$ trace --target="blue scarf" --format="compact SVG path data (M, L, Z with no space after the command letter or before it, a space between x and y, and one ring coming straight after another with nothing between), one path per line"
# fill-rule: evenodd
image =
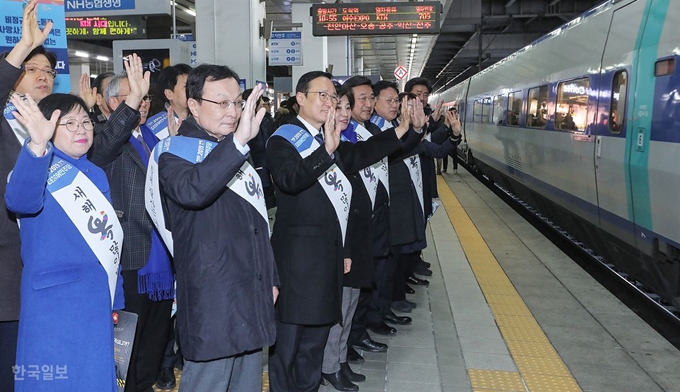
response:
M152 301L157 301L173 299L175 295L174 288L174 275L169 254L158 233L154 226L152 234L151 248L148 261L145 266L138 270L138 293L143 294L147 294ZM152 150L158 142L156 136L146 126L142 125L140 131L149 149ZM135 137L131 135L129 141L135 148L145 164L148 165L148 160L144 148Z

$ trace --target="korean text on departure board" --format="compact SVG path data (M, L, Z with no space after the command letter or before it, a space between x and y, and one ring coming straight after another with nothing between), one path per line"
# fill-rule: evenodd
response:
M320 36L383 35L402 34L439 34L441 6L441 2L429 2L368 3L336 4L314 4L311 9L311 15L313 19L313 36Z
M66 17L66 32L68 37L83 39L119 39L142 38L146 38L145 27L145 22L141 16L121 16L119 17Z

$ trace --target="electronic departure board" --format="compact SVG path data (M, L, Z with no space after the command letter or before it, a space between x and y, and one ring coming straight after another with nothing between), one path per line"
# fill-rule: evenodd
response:
M66 33L69 38L88 39L123 39L146 38L146 24L142 16L112 16L110 17L66 17Z
M342 36L365 35L420 34L438 34L440 26L441 3L436 1L427 2L362 3L326 4L314 4L311 9L313 36Z

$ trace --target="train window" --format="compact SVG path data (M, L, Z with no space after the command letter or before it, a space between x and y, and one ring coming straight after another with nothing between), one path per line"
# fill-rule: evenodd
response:
M614 76L612 90L611 103L609 119L609 128L611 133L620 134L623 128L623 121L625 118L625 112L628 80L626 70L618 71Z
M655 77L670 75L674 73L675 67L675 58L670 58L668 59L660 60L655 63Z
M481 100L476 100L474 101L473 112L473 122L481 122L482 114L482 104Z
M526 123L528 127L541 128L545 128L547 121L548 114L547 112L548 90L548 85L530 89L528 95L528 107Z
M589 77L563 82L558 84L557 95L557 104L555 112L555 129L577 131L584 131L586 126L588 105Z
M515 126L519 126L519 118L522 110L523 100L522 95L522 91L519 91L508 94L508 108L507 112L506 121L507 125Z
M493 119L493 123L498 125L502 125L504 114L507 109L507 96L503 95L498 95L493 98L493 110L492 115Z

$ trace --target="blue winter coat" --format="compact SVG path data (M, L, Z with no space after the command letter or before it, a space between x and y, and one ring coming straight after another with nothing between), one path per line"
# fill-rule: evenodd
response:
M83 157L76 160L51 146L43 157L36 157L25 144L20 153L6 189L5 199L7 207L20 217L21 254L24 265L21 282L21 304L16 369L15 392L40 392L117 391L113 351L113 330L111 301L107 274L83 238L64 211L46 189L48 170L51 164L61 158L72 164L85 174L110 201L109 186L104 172ZM124 308L122 279L119 274L113 309Z

